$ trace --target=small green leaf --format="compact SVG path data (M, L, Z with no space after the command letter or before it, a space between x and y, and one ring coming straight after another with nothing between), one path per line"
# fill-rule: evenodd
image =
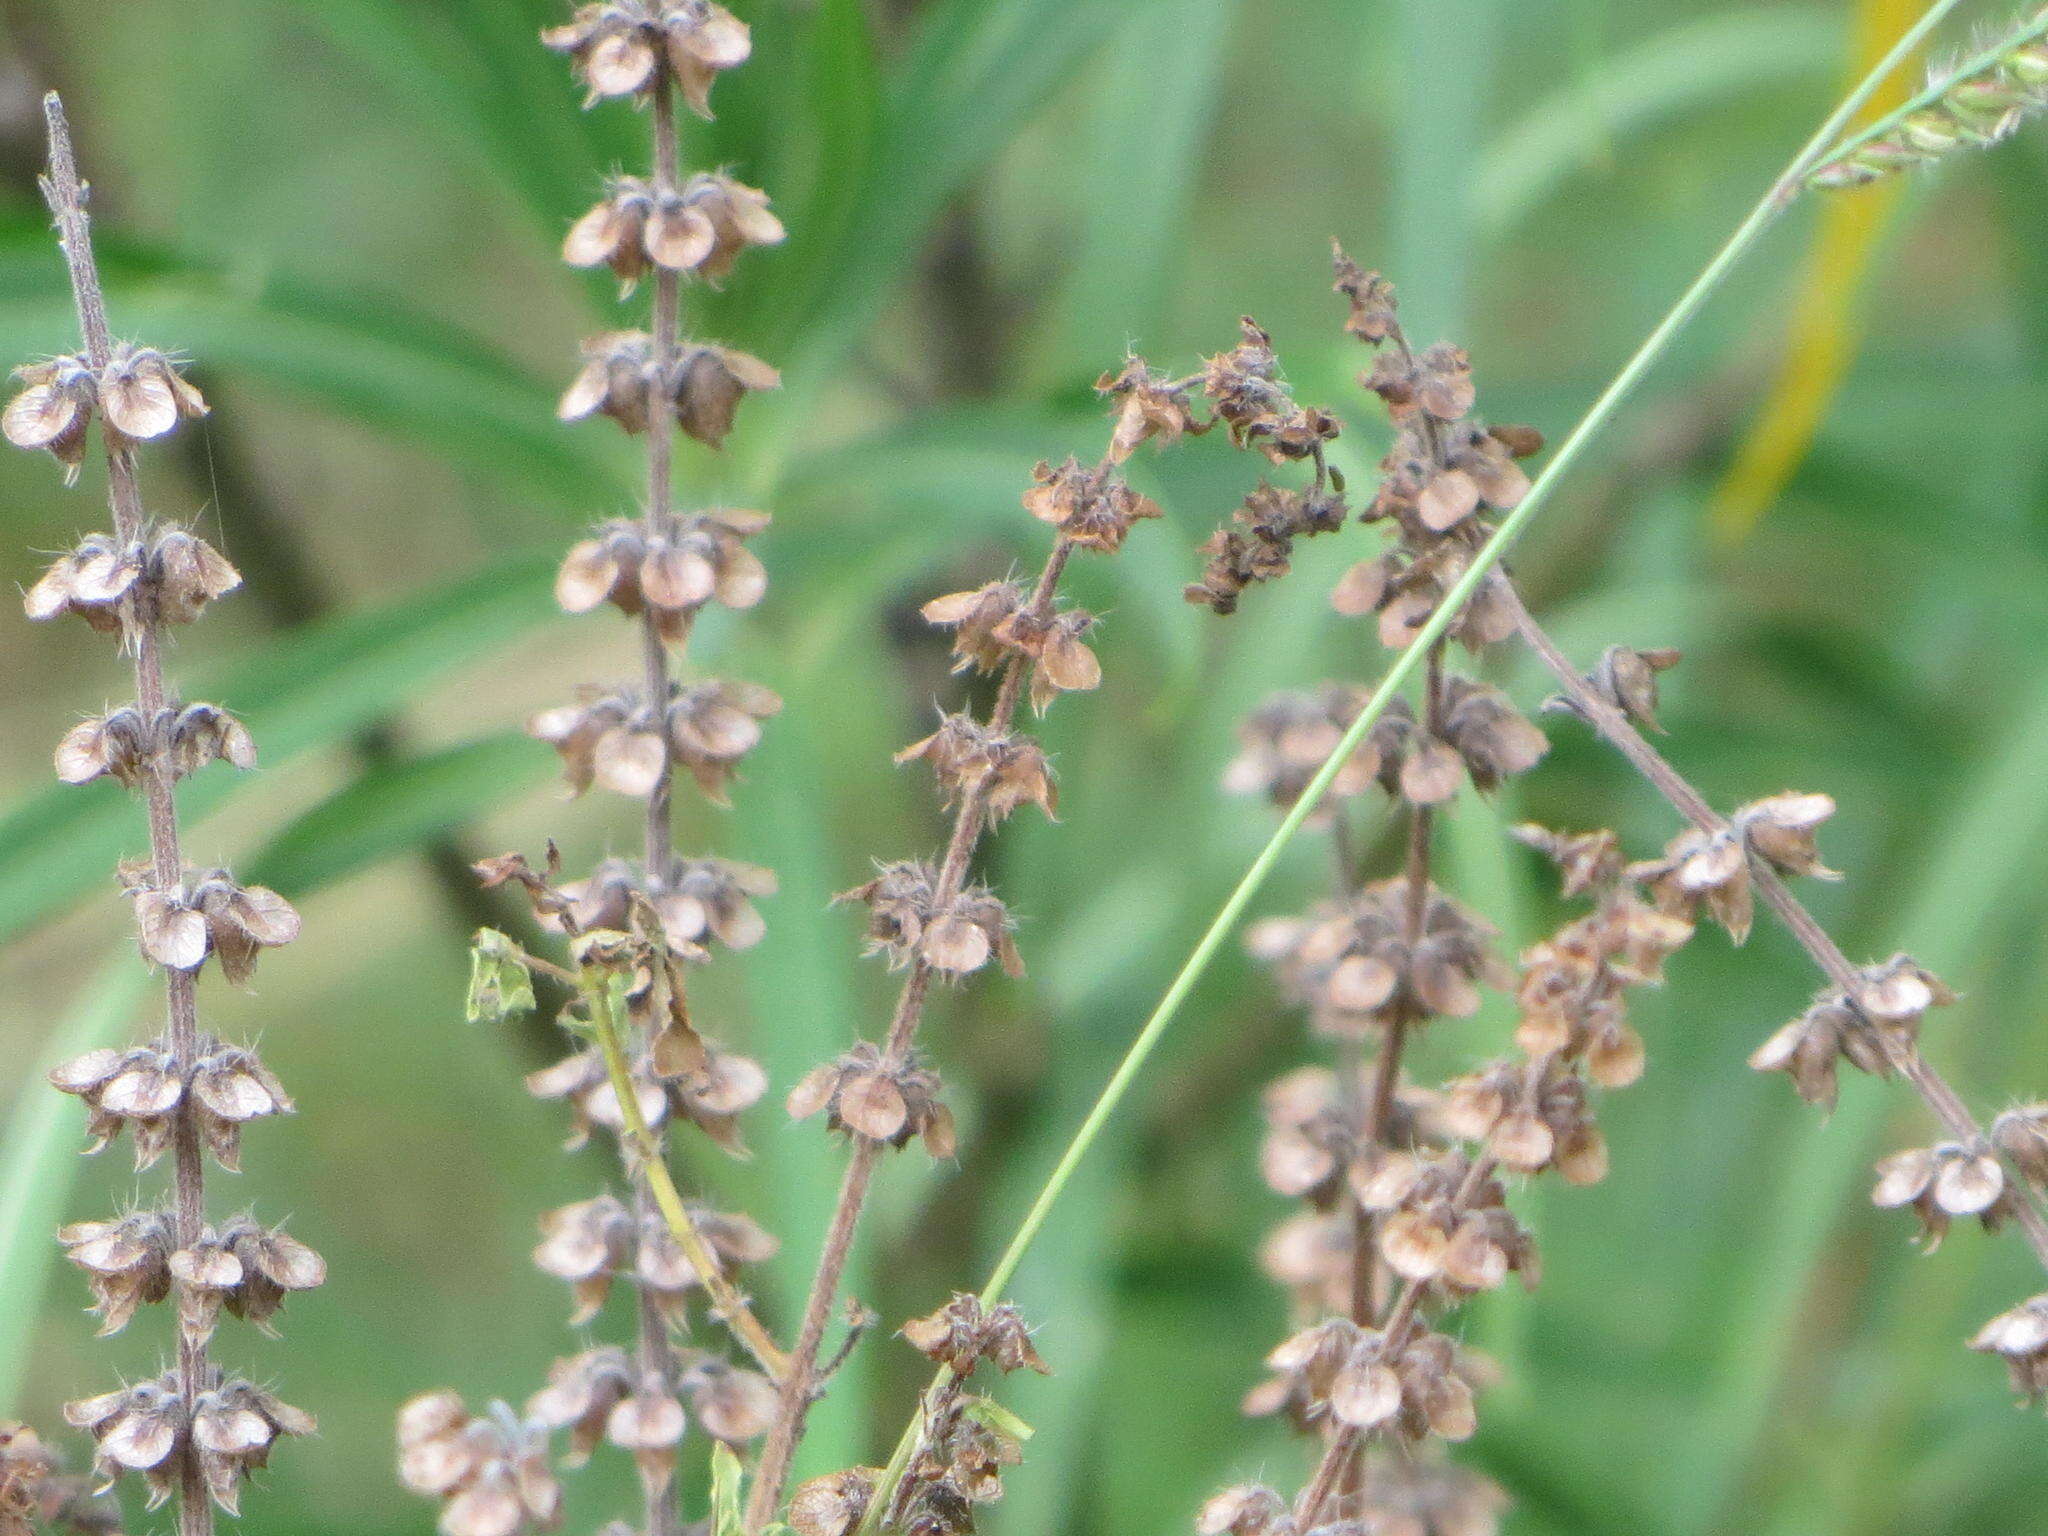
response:
M711 1503L713 1536L739 1536L742 1530L741 1491L743 1472L738 1457L726 1443L720 1441L714 1445L711 1456Z
M465 1011L469 1022L500 1022L535 1011L537 1004L524 954L508 936L492 928L479 929L471 947L471 974Z
M1035 1432L1030 1425L991 1397L972 1397L962 1405L962 1412L968 1417L996 1432L1020 1443L1029 1440Z

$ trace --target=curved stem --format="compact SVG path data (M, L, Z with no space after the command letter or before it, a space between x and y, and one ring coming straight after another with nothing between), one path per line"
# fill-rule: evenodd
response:
M638 1159L638 1173L673 1237L702 1279L717 1314L769 1376L780 1382L790 1362L752 1311L745 1296L726 1278L721 1264L696 1225L663 1160L661 1142L642 1116L614 1007L601 977L582 989L589 1000L592 1023L624 1125L624 1138ZM655 1319L665 1341L667 1330Z
M1620 752L1687 821L1709 834L1723 831L1728 824L1612 703L1591 688L1533 617L1510 582L1505 589L1521 635L1594 729ZM1847 955L1764 860L1750 855L1751 884L1835 990L1853 1005L1862 984ZM1892 1067L1910 1084L1951 1137L1966 1144L1991 1145L1976 1118L1947 1080L1923 1058L1916 1043L1896 1038L1889 1030L1872 1030ZM2048 1220L2028 1192L2030 1185L2016 1168L2007 1173L2013 1188L2020 1191L2014 1214L2038 1260L2048 1269Z

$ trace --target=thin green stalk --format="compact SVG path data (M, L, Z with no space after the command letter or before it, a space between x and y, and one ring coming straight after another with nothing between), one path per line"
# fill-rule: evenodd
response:
M1740 261L1799 194L1807 173L1884 81L1961 1L1937 0L1834 109L1558 447L1519 505L1505 517L1404 650L1396 657L1363 709L1250 865L1182 965L1051 1173L980 1294L984 1306L998 1302L1074 1173L1135 1082L1195 986L1296 834L1390 703L1506 552L1550 498L1557 484ZM872 1496L856 1536L873 1536L916 1445L922 1408L903 1434ZM934 1384L943 1384L951 1373L943 1367Z
M1998 67L2011 52L2048 35L2048 8L2038 16L1952 68L1939 72L1921 91L1830 149L1822 158L1826 163L1845 159L1864 146L1896 130L1910 116L1939 102L1958 83Z
M718 1314L772 1380L779 1383L787 1372L789 1360L753 1313L745 1297L731 1284L688 1210L661 1154L661 1146L642 1115L619 1029L608 975L600 973L585 982L582 989L588 1001L593 1033L604 1056L626 1134L637 1155L667 1227L702 1280Z

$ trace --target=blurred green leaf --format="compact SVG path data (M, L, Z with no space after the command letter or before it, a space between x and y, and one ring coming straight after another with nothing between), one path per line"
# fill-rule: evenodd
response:
M414 850L552 777L557 765L526 736L507 733L370 768L280 830L244 874L249 880L292 894L334 882L384 858Z
M1581 71L1548 97L1541 98L1495 139L1478 161L1469 196L1478 224L1495 237L1551 198L1568 178L1602 157L1611 144L1729 100L1765 91L1785 82L1824 78L1836 67L1841 50L1840 23L1819 10L1774 7L1712 15L1679 24Z
M0 1419L13 1416L30 1347L58 1250L51 1234L61 1221L80 1163L76 1141L83 1124L83 1104L51 1088L44 1074L64 1060L118 1037L152 979L137 957L126 948L83 987L69 1014L56 1024L21 1083L0 1136L0 1317L9 1321L0 1331Z

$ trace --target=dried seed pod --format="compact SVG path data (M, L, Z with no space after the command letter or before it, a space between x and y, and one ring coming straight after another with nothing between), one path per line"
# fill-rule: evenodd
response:
M1879 1177L1871 1199L1881 1209L1912 1208L1920 1223L1923 1246L1929 1253L1939 1246L1954 1216L1976 1216L1987 1232L1994 1232L2012 1215L2018 1195L2009 1185L2002 1163L1983 1146L1946 1142L1931 1147L1910 1149L1888 1156L1877 1164Z
M690 1121L706 1132L717 1144L736 1155L745 1152L736 1118L765 1094L767 1074L751 1059L705 1043L702 1058L682 1072L665 1076L658 1073L651 1053L640 1053L630 1065L643 1123L658 1131L674 1117ZM584 1145L593 1126L618 1135L625 1125L602 1052L591 1047L527 1076L526 1087L537 1098L567 1100L572 1107L573 1127L567 1146L571 1151Z
M1306 490L1278 489L1262 481L1233 514L1234 527L1219 528L1199 549L1208 558L1201 579L1185 588L1182 595L1190 602L1207 606L1221 617L1236 611L1242 592L1255 584L1278 579L1289 573L1294 539L1340 530L1345 524L1349 511L1340 494L1317 485Z
M606 1424L614 1407L632 1393L636 1373L624 1350L614 1346L600 1346L557 1360L549 1368L547 1384L528 1399L525 1410L527 1420L553 1430L569 1430L569 1449L564 1459L569 1466L582 1466L605 1437Z
M1683 653L1671 648L1641 649L1613 644L1605 649L1593 668L1582 677L1588 688L1635 723L1653 731L1663 731L1656 714L1659 698L1658 674L1675 667L1683 658ZM1583 713L1568 695L1555 695L1545 701L1543 707L1578 714Z
M148 1167L169 1147L178 1114L195 1115L201 1139L222 1165L233 1170L238 1164L240 1127L248 1121L293 1111L294 1105L278 1081L249 1049L226 1046L211 1036L199 1036L191 1060L181 1060L166 1036L148 1045L122 1050L99 1048L62 1063L48 1074L55 1088L83 1097L88 1107L89 1151L98 1152L128 1127L134 1130L137 1170Z
M1200 435L1208 430L1208 424L1196 422L1189 405L1185 385L1171 381L1151 370L1142 358L1132 353L1120 370L1104 373L1095 381L1095 393L1109 400L1116 423L1107 454L1112 463L1125 463L1141 444L1155 439L1162 448L1171 446L1187 435Z
M78 613L97 631L122 634L132 643L141 612L158 622L185 623L195 620L207 604L240 586L241 577L234 567L195 534L173 527L146 529L140 537L126 542L106 534L89 534L76 548L53 563L25 595L24 606L29 619L43 621L67 613Z
M1400 876L1368 886L1343 903L1321 903L1307 919L1268 919L1252 926L1247 946L1255 957L1273 964L1287 1000L1309 1007L1315 1028L1326 1034L1351 1039L1386 1026L1396 1015L1416 1022L1434 1017L1468 1017L1479 1008L1481 984L1505 991L1514 985L1513 975L1492 952L1495 929L1432 886L1424 897L1420 940L1411 947L1407 939L1407 883Z
M156 1379L65 1406L66 1421L91 1433L97 1445L96 1467L110 1479L123 1470L141 1472L148 1487L148 1508L159 1507L179 1484L190 1461L214 1502L231 1515L237 1513L240 1480L266 1466L270 1448L280 1435L301 1436L315 1431L314 1417L237 1378L196 1394L188 1411L173 1372Z
M954 1117L939 1098L940 1078L914 1058L892 1067L873 1044L862 1041L835 1061L811 1070L788 1095L787 1110L792 1119L804 1119L825 1110L829 1129L901 1149L913 1137L921 1138L928 1153L935 1158L952 1157L955 1147Z
M2006 1361L2014 1393L2029 1404L2048 1396L2048 1295L2039 1295L1993 1318L1969 1342L1970 1349L1999 1355Z
M742 542L768 526L767 514L724 509L687 516L671 515L655 519L651 528L646 521L614 520L603 524L592 538L573 545L560 569L555 588L558 604L569 613L585 613L609 601L631 616L651 611L665 640L681 644L696 613L710 600L737 611L756 605L766 591L766 571Z
M1441 731L1443 739L1458 753L1477 790L1490 793L1505 779L1528 771L1548 752L1548 742L1541 731L1519 713L1501 690L1455 675L1444 680Z
M757 1439L771 1428L779 1401L773 1383L761 1373L733 1365L722 1359L699 1352L686 1361L678 1384L687 1397L697 1423L713 1438L734 1446Z
M1288 1504L1278 1493L1263 1485L1245 1484L1226 1489L1205 1501L1194 1526L1200 1536L1295 1536L1296 1529Z
M695 175L679 189L667 192L640 177L617 176L608 181L604 198L573 225L564 241L563 260L572 267L610 266L628 295L649 264L672 271L694 271L714 281L726 274L748 246L780 244L787 236L783 226L770 210L767 195L718 172Z
M86 1478L62 1473L58 1459L46 1448L33 1430L19 1423L0 1421L0 1529L12 1536L26 1536L36 1530L65 1531L80 1536L121 1536L122 1521L120 1508L108 1494L94 1491Z
M204 1228L197 1242L168 1256L169 1271L177 1279L180 1320L188 1336L202 1339L210 1336L222 1307L273 1337L277 1336L269 1320L279 1311L289 1293L317 1288L326 1281L326 1264L317 1252L287 1235L282 1227L266 1228L244 1215L217 1228Z
M177 886L164 890L152 886L150 870L139 864L123 864L121 871L125 892L135 904L141 951L148 959L175 971L197 971L210 955L217 959L224 976L237 986L251 977L260 949L285 945L297 937L301 925L297 912L277 893L261 886L242 887L223 869L190 872Z
M1240 320L1240 343L1230 351L1205 360L1202 387L1237 448L1256 448L1276 464L1320 456L1324 445L1340 435L1337 420L1318 408L1297 406L1280 378L1280 369L1269 335L1247 316Z
M1334 291L1348 299L1350 310L1344 328L1347 333L1370 345L1376 346L1395 335L1399 330L1395 286L1378 271L1368 272L1345 254L1340 245L1333 242Z
M740 401L747 393L778 388L779 371L745 353L710 343L692 342L678 348L666 371L658 366L652 341L644 331L604 333L583 343L584 366L558 404L557 417L569 423L600 414L609 416L630 433L645 433L651 422L651 403L658 400L686 434L712 447L719 447L730 430Z
M869 907L870 917L864 953L885 955L892 970L918 961L950 975L965 975L983 967L992 958L998 959L1007 975L1020 976L1024 967L1011 938L1011 923L1003 903L984 886L970 886L940 909L936 875L929 865L913 860L878 865L875 879L835 897L836 902L858 901Z
M1034 516L1058 528L1062 536L1077 546L1113 553L1120 549L1134 522L1162 516L1157 504L1132 490L1109 466L1087 469L1072 457L1057 467L1041 461L1033 471L1034 486L1023 494L1023 506Z
M110 775L132 790L140 785L148 763L161 756L176 780L220 759L241 770L253 769L257 760L254 742L245 726L217 705L202 703L185 706L167 706L147 718L137 706L125 705L74 727L60 742L54 758L58 778L65 783L82 784Z
M2025 1179L2037 1188L2048 1187L2048 1103L2037 1102L2001 1112L1993 1121L1990 1136L1993 1145L2011 1161Z
M399 1412L397 1428L400 1479L409 1490L444 1501L439 1527L444 1536L519 1536L553 1527L561 1513L561 1490L549 1462L545 1425L518 1420L500 1404L488 1415L471 1416L456 1393L441 1390L413 1398Z
M605 0L580 7L568 23L542 31L541 40L549 49L568 55L587 92L586 107L604 98L642 95L652 90L658 75L666 70L693 111L709 120L709 90L719 73L745 62L751 51L750 29L724 8L709 0Z
M103 369L96 372L84 356L64 355L14 370L25 386L0 413L0 432L18 448L50 451L65 467L67 484L73 483L82 462L87 431L95 411L101 415L111 442L117 445L163 437L183 420L205 416L209 410L200 392L182 377L177 361L158 349L118 343Z
M1327 682L1314 691L1271 694L1237 730L1241 750L1224 771L1223 788L1229 793L1263 795L1280 810L1292 807L1336 747L1369 698L1368 688ZM1355 797L1373 788L1386 763L1398 757L1413 723L1403 700L1400 709L1386 712L1339 770L1312 818L1327 821L1339 799Z
M86 1272L96 1302L92 1310L101 1316L100 1337L121 1331L141 1304L161 1302L169 1293L171 1280L170 1260L174 1242L170 1220L161 1211L137 1211L112 1220L75 1223L62 1228L57 1235L68 1259Z
M951 809L971 795L979 795L987 825L996 826L1022 804L1037 804L1050 818L1057 815L1057 794L1052 770L1042 747L1031 737L1007 731L1000 732L966 714L944 715L938 731L894 754L898 765L921 759L930 763L941 791L942 804Z
M1002 632L1005 622L1025 608L1026 594L1015 581L996 581L976 589L948 594L922 605L920 615L933 626L953 629L954 673L972 669L983 673L997 671L1019 652L1015 642Z
M930 1315L907 1322L899 1332L913 1347L938 1364L949 1367L959 1379L968 1377L979 1362L988 1361L1005 1374L1026 1368L1049 1376L1050 1370L1033 1346L1027 1326L1019 1310L1008 1302L986 1309L973 1294L956 1293L949 1303Z
M798 1486L792 1494L787 1512L790 1524L799 1536L849 1536L861 1521L871 1500L881 1469L858 1467L814 1477Z

